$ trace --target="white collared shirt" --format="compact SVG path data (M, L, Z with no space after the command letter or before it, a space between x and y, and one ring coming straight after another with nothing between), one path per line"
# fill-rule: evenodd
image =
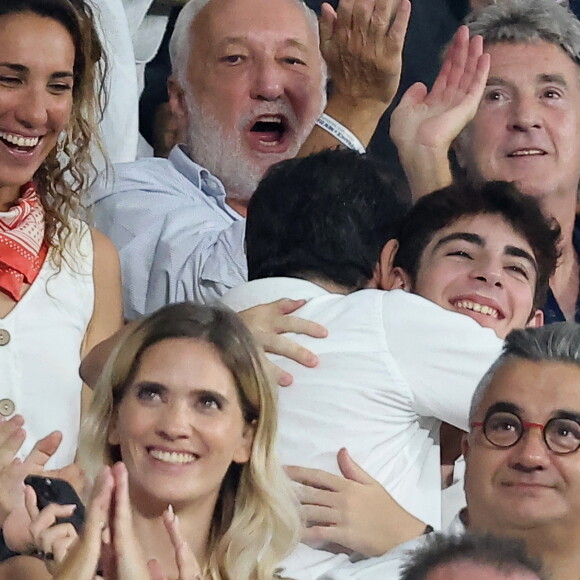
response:
M500 353L502 344L492 330L484 328L467 316L446 310L419 296L397 290L388 292L368 289L345 295L333 294L310 282L291 278L272 278L249 282L228 292L222 300L237 311L283 297L309 300L296 315L317 322L328 328L327 339L315 339L301 335L291 335L292 339L316 353L321 363L313 370L277 356L270 359L294 376L293 386L279 390L279 454L281 463L321 469L340 475L335 456L345 446L357 463L384 485L398 503L415 516L437 529L441 526L441 484L438 434L441 420L467 430L467 418L471 397L481 377ZM312 549L302 544L286 562L284 575L302 580L314 578L349 561L347 555Z

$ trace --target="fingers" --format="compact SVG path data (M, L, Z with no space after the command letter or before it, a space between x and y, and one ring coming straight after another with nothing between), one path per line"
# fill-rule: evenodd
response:
M261 342L265 351L271 353L276 354L295 361L304 366L312 368L318 364L318 357L313 353L304 347L283 336L269 334L265 336L261 335Z
M388 31L388 35L390 38L394 49L402 50L404 43L410 19L411 9L411 2L408 0L401 0L401 1L395 14L395 17Z
M72 524L68 523L60 524L55 526L57 518L66 517L70 516L75 511L76 505L67 505L51 504L46 507L39 513L37 509L32 508L31 501L36 503L36 497L33 490L28 486L25 495L26 506L31 519L30 530L36 546L46 552L52 552L51 540L64 537L76 538L77 534ZM32 494L28 493L32 490Z
M284 468L288 476L294 481L303 485L310 486L321 490L336 491L343 489L345 481L343 477L334 475L323 470L307 468L296 466L285 466Z
M0 468L9 465L25 440L26 434L23 428L24 420L19 414L6 421L0 421Z
M339 524L340 514L337 509L330 506L306 505L301 508L301 518L307 528L317 526L335 526Z
M176 558L179 574L179 580L196 580L201 579L201 571L197 561L193 552L188 544L185 540L181 532L178 516L176 516L171 505L163 514L163 521L168 532L176 553Z
M275 331L280 334L289 332L297 334L301 334L316 338L324 338L328 335L328 331L324 326L309 320L294 316L285 315L276 321L276 327Z
M44 466L50 458L57 450L62 440L62 433L56 431L37 441L30 453L26 458L23 463L31 474L37 474L43 471Z
M264 364L267 372L270 378L277 384L282 387L286 387L291 385L293 381L293 376L264 357Z
M321 11L319 23L319 31L321 52L324 52L324 46L329 43L333 35L335 24L337 19L337 15L333 7L326 2L321 5Z
M338 453L337 458L338 464L342 474L345 478L362 484L371 484L376 483L376 480L370 476L367 472L354 461L346 449L347 448L341 448Z

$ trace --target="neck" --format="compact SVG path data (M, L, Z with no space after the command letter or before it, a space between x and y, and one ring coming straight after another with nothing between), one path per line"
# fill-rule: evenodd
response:
M249 200L240 199L236 198L232 198L228 196L226 199L226 203L233 209L243 217L246 218L247 216L247 212Z
M20 187L16 186L5 186L0 188L0 211L8 211L14 204L20 196Z
M145 554L147 560L154 559L158 560L167 577L179 577L175 557L175 549L172 544L161 517L163 512L168 506L168 502L137 502L132 496L133 522L136 536ZM211 498L203 498L195 502L174 503L173 508L179 519L181 532L194 554L202 570L209 559L208 544L213 513L215 506L215 497Z

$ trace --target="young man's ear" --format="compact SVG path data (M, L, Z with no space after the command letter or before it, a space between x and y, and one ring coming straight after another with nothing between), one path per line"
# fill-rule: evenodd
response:
M400 267L395 267L392 271L392 276L393 280L391 289L401 289L410 292L412 289L412 283L411 278L405 270Z
M179 82L173 77L169 77L167 84L170 110L173 115L178 121L181 126L187 126L188 109L186 100L185 93Z
M527 328L536 328L544 326L544 314L542 310L536 309L533 313L526 325Z
M373 286L383 290L390 290L393 283L393 263L399 245L397 239L390 239L383 247L373 274Z

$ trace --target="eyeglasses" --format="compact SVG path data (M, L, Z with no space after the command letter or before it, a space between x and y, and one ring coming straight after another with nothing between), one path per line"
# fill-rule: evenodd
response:
M521 439L526 431L532 428L539 428L542 432L545 443L549 450L557 454L566 454L576 452L580 447L580 424L572 419L555 417L548 420L545 425L523 421L520 417L513 413L507 412L495 412L488 416L484 422L471 422L471 427L483 427L483 432L487 440L493 445L500 448L509 448L515 446Z

